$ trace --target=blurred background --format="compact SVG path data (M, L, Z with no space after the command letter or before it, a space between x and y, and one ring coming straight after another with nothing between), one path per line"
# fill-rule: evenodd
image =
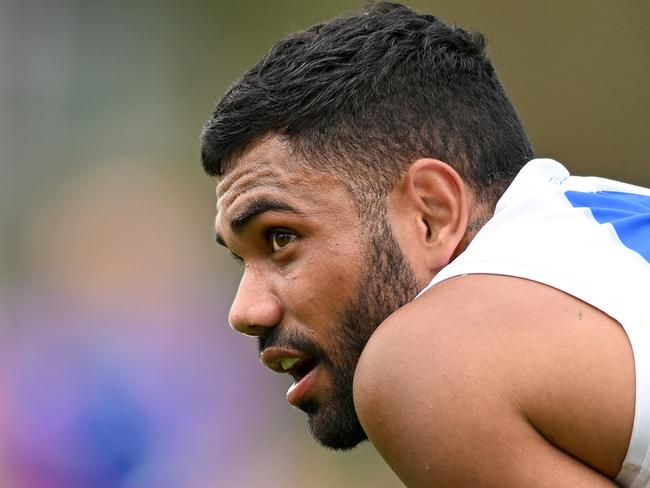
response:
M287 405L284 396L290 380L264 369L256 359L256 343L229 330L225 317L240 274L239 266L213 242L214 183L201 172L197 136L213 105L231 82L255 62L281 35L360 7L362 2L338 0L311 2L284 0L194 1L0 0L0 488L167 487L399 486L399 482L368 445L348 454L332 453L317 446L306 431L304 416ZM487 35L493 60L532 137L537 153L562 160L574 173L606 176L650 186L649 146L650 4L647 0L500 1L414 0L409 5Z

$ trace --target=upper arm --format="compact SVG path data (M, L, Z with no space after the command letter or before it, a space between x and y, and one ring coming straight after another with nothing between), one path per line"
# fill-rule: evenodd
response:
M539 349L538 345L527 345L525 336L512 337L507 326L492 322L497 318L507 324L509 316L488 310L465 310L444 299L437 302L417 301L394 314L374 334L360 359L355 376L354 397L359 418L370 440L401 479L409 486L495 486L614 486L610 480L548 441L531 421L536 405L534 396L539 393L539 386L554 374L552 363L547 371L528 348Z

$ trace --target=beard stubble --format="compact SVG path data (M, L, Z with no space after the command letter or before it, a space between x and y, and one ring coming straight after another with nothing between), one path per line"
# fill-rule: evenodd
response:
M367 438L355 411L352 392L354 373L361 354L372 333L393 312L413 300L418 292L428 284L418 282L394 235L385 212L375 220L377 225L371 232L365 262L360 274L357 294L340 313L338 323L333 332L334 346L326 353L332 379L331 394L326 404L311 405L307 408L309 429L314 438L325 447L337 450L351 449Z

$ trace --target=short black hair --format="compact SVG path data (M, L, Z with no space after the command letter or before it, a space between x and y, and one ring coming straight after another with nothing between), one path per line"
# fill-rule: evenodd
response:
M358 15L340 17L286 37L280 41L230 88L215 108L203 131L201 156L205 171L212 176L221 176L234 158L260 137L271 134L284 136L293 150L318 169L338 175L358 199L387 194L412 162L421 157L433 157L452 165L475 192L479 199L493 204L522 166L532 158L532 148L516 111L505 92L485 51L486 42L483 36L443 22L432 15L420 14L402 5L380 1L370 5Z

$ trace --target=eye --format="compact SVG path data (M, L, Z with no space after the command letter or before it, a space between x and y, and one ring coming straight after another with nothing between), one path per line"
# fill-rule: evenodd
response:
M290 232L286 231L271 231L270 236L271 246L274 252L276 252L283 248L295 239L296 235Z

